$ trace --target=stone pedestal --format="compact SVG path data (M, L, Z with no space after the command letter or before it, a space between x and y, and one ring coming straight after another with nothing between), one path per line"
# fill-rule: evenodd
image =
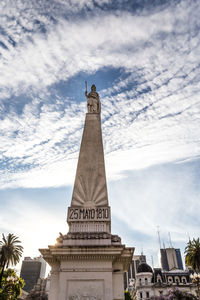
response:
M127 248L123 245L113 245L107 246L93 246L85 247L87 246L70 247L59 245L49 246L49 249L42 249L40 250L44 258L52 267L51 282L49 300L123 300L124 298L123 276L124 270L126 270L130 264L133 253L133 248Z

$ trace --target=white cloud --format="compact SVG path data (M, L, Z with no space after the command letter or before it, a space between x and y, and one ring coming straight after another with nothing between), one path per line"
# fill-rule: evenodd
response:
M198 213L200 208L200 204L198 199L199 187L196 170L198 170L198 166L199 162L189 162L186 164L179 165L173 164L160 165L141 170L134 171L126 173L126 178L116 182L109 182L109 197L112 210L112 216L118 221L113 222L115 227L117 222L117 230L114 228L117 233L122 236L124 242L130 246L135 246L138 254L143 249L144 253L149 256L154 255L154 260L156 256L155 249L159 249L157 234L157 226L159 225L161 237L161 248L164 242L167 248L169 245L169 240L168 233L171 232L173 246L179 248L183 251L189 236L197 238L199 235L199 218Z
M169 11L164 11L151 16L134 16L129 13L123 13L117 16L108 13L103 15L81 20L75 21L60 20L59 24L50 29L45 35L35 33L31 36L33 43L28 39L24 41L16 47L4 52L3 58L1 62L1 70L4 75L0 80L1 88L13 88L15 93L32 86L38 88L43 88L56 82L62 79L66 79L84 70L90 72L105 66L122 67L129 69L137 67L146 66L154 53L156 70L161 62L159 56L162 55L162 64L166 65L166 59L170 59L170 51L168 55L163 45L156 45L160 39L156 37L157 33L161 32L166 35L174 29L174 21L180 22L181 17L184 12L184 8L181 8L181 13L174 18L169 7ZM181 27L183 33L187 29L186 25ZM155 50L160 51L155 56ZM177 7L177 14L180 9ZM171 48L166 43L167 48ZM146 46L145 43L151 44Z
M95 2L100 6L111 1L95 1L90 0L78 1L51 1L52 5L44 5L45 1L17 1L2 2L4 14L1 18L1 25L6 33L0 38L8 49L1 48L0 74L1 104L0 135L1 153L0 188L25 187L47 187L73 184L86 107L85 103L72 101L67 97L58 95L53 85L63 80L70 79L80 72L93 73L106 67L110 69L121 68L121 75L111 85L100 92L102 103L102 122L107 178L112 189L111 197L112 215L119 220L120 227L125 231L120 222L133 233L144 234L149 238L143 245L145 251L156 247L151 245L158 224L162 232L172 232L173 239L182 244L187 240L187 235L198 236L199 225L198 218L199 205L194 186L189 186L187 182L192 182L192 174L182 174L181 180L174 179L177 185L153 177L144 185L143 177L138 185L133 184L129 175L133 170L144 171L149 167L171 162L190 161L198 157L200 148L199 137L199 114L200 110L199 99L200 92L199 81L200 34L198 29L200 8L196 1L183 1L167 5L161 10L142 11L138 14L124 11L105 11L99 9L93 11ZM67 232L65 216L58 215L52 208L45 209L28 199L24 201L16 199L5 204L4 211L0 218L1 227L4 232L13 232L22 239L25 250L24 255L38 256L37 248L47 247L47 244L54 244L59 231ZM124 231L122 235L131 246L135 237L126 236ZM88 8L90 12L78 16L76 13ZM22 93L28 100L23 108ZM16 113L18 105L22 105L22 113ZM9 40L9 36L16 42L15 48ZM163 212L167 212L167 220L163 216ZM127 181L124 186L122 180L125 177ZM137 253L142 245L137 244ZM119 187L113 189L114 183ZM20 97L15 103L16 96ZM70 14L65 18L66 13Z
M18 95L22 93L32 95L34 90L42 95L26 105L20 115L13 110L0 119L2 161L5 162L5 168L1 173L1 187L16 186L32 187L55 186L66 184L73 184L76 161L78 154L84 120L85 104L71 103L68 98L62 99L56 96L53 104L48 100L51 96L48 86L71 77L81 71L90 73L105 67L116 68L124 68L125 76L115 81L114 86L102 91L102 122L107 166L108 178L113 179L122 177L124 171L143 168L156 164L194 158L199 154L199 88L198 84L199 78L198 64L199 60L198 33L195 26L198 22L198 8L193 1L189 5L184 1L175 6L147 15L135 15L125 12L114 14L109 12L88 18L69 20L60 19L58 23L50 26L47 20L43 20L49 27L45 34L35 32L31 34L31 41L27 37L14 48L3 51L0 67L3 75L0 79L1 95L3 100L13 94ZM92 1L84 1L79 4L83 6L91 5ZM7 160L9 165L8 171L5 171ZM24 9L26 2L20 2ZM190 19L190 26L185 20ZM13 23L13 27L18 26Z

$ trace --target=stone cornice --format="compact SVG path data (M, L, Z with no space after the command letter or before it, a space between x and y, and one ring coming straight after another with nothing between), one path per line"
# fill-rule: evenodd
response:
M39 249L45 259L50 265L56 262L64 261L69 260L107 260L115 262L122 262L125 266L130 264L133 254L134 248L127 248L123 245L111 246L104 246L92 247L86 246L74 247L67 246L69 247L63 247L51 246L47 249Z
M60 268L60 271L63 272L112 272L112 268Z

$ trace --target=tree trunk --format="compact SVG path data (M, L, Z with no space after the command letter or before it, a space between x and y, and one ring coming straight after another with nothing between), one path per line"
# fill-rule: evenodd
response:
M2 268L0 275L0 289L2 286L2 280L5 267L6 263L7 262L4 262Z

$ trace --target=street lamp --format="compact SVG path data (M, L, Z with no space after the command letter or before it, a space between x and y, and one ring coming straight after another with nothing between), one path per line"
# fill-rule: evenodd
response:
M194 272L194 273L190 275L190 277L193 283L195 283L197 286L197 290L198 298L200 299L199 289L200 285L200 273L198 273Z

